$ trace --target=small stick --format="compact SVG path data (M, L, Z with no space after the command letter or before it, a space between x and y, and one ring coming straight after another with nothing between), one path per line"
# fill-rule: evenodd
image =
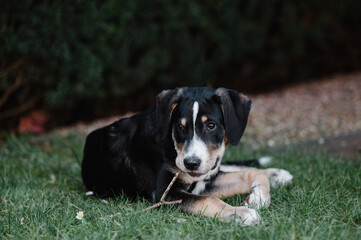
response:
M175 175L165 191L162 196L159 202L147 208L142 210L141 212L144 212L161 206L162 205L167 205L178 204L182 202L182 200L170 201L166 201L164 200L166 197L171 188L181 172L181 170L179 170Z

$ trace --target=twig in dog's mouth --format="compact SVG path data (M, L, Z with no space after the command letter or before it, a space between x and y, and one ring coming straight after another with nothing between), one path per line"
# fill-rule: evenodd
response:
M162 196L159 202L153 205L142 210L141 212L143 212L159 207L163 205L167 205L178 204L182 202L182 200L170 201L166 201L164 200L166 197L171 188L181 172L181 170L179 170L175 175L165 191Z

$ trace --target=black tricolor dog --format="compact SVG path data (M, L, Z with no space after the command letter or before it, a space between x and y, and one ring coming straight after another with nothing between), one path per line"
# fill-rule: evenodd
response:
M245 96L235 91L222 88L217 89L203 88L189 88L185 87L161 92L156 98L156 107L127 118L117 121L110 125L92 132L86 139L82 169L82 176L86 187L100 195L110 195L123 193L130 197L141 196L158 202L175 173L179 170L183 171L167 195L174 200L182 199L181 207L185 212L200 213L226 221L234 220L242 224L249 225L259 222L259 217L255 210L248 206L265 207L270 205L269 185L275 186L290 183L293 176L283 169L271 169L259 170L252 168L233 165L222 165L221 161L227 143L237 145L246 128L248 117L251 107L251 101ZM250 193L243 207L232 207L218 198L245 193Z

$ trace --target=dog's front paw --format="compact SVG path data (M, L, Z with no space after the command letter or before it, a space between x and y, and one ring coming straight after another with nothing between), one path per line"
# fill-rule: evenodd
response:
M271 168L269 168L264 171L266 171L266 175L269 177L270 183L273 188L276 188L281 186L285 186L291 184L293 179L293 175L289 172L283 169Z
M227 212L229 213L224 216L223 220L227 222L231 222L233 221L238 224L245 226L255 225L259 223L261 219L256 210L245 207L235 207L230 210Z
M245 206L257 209L259 209L263 207L269 207L270 203L270 195L267 190L267 192L265 192L261 186L256 186L252 187L251 193L247 198L245 202Z

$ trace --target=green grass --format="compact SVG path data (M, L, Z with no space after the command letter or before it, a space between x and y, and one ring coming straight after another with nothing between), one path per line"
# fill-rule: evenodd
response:
M272 202L270 208L259 211L263 221L259 226L242 227L232 223L224 223L214 219L182 213L177 207L167 207L143 213L138 212L151 204L143 199L133 202L122 196L115 199L107 199L107 203L96 197L85 196L85 192L80 175L80 164L82 156L83 139L76 136L63 137L53 134L43 137L25 136L19 137L9 136L0 146L0 239L152 239L355 239L361 239L361 163L333 158L321 153L313 154L304 154L292 151L276 154L272 167L285 168L295 175L293 186L271 190ZM227 149L225 160L249 158L271 153L266 151L248 151L239 146ZM225 200L231 205L240 205L246 196L236 196ZM76 215L79 210L84 211L84 221L76 219Z

